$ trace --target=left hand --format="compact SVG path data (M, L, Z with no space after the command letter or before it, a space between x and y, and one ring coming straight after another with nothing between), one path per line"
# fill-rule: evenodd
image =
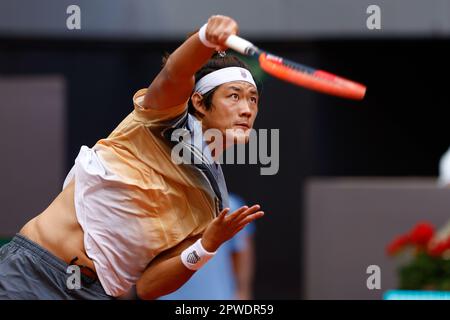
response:
M207 227L203 234L201 242L205 250L211 252L215 252L219 246L230 239L248 224L264 215L264 211L257 211L261 208L258 204L251 207L243 206L232 213L228 215L227 214L230 210L229 208L225 208Z

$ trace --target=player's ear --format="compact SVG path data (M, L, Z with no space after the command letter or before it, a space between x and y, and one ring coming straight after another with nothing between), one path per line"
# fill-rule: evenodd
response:
M197 115L201 117L202 118L205 114L206 108L205 110L204 100L203 96L199 93L198 92L194 92L191 97L192 106L195 108Z

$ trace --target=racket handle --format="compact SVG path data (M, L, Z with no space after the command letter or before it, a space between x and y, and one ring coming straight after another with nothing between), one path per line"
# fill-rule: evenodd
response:
M224 44L228 47L242 54L247 55L249 54L249 50L255 46L250 42L238 36L234 35L230 35Z

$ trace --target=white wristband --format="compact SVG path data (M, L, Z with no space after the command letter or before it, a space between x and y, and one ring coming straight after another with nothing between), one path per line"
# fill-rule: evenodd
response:
M216 48L217 46L206 39L206 32L207 24L206 22L200 29L198 33L199 38L202 43L207 47L212 48Z
M181 261L188 269L192 270L196 270L200 269L203 265L213 257L217 251L212 253L205 250L201 243L201 239L198 239L196 242L186 249L181 253Z

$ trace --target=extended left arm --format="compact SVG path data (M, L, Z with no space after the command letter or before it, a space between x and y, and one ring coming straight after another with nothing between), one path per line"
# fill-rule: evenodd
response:
M195 242L199 237L186 239L174 248L161 253L152 261L136 284L136 289L138 297L142 299L154 299L172 292L181 287L184 283L188 281L195 271L188 268L183 262L180 256L182 252ZM248 224L264 215L258 204L251 207L244 206L235 211L231 214L227 215L229 208L224 209L217 217L212 220L203 233L201 241L203 248L208 252L215 252L223 243L231 238Z
M161 296L166 295L178 289L191 278L195 271L189 269L184 266L180 258L181 253L198 239L198 237L187 239L175 247L157 256L151 263L145 271L143 276L138 281L136 284L136 292L139 298L148 300L157 298Z

